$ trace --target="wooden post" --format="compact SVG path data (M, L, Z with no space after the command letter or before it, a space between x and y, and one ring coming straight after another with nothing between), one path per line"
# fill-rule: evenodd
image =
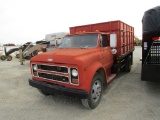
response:
M23 55L22 50L23 49L19 49L20 61L20 65L24 65Z

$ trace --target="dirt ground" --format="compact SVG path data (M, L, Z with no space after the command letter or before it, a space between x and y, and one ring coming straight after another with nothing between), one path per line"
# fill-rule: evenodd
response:
M136 46L134 53L134 63L132 69L130 73L125 73L119 72L113 82L112 82L107 86L105 86L104 93L101 101L98 107L93 110L89 110L83 107L80 100L76 98L69 97L56 95L47 97L40 94L38 90L28 85L28 79L31 78L30 70L29 65L29 61L25 61L25 65L20 65L19 60L15 58L11 61L0 61L0 120L160 120L160 83L153 83L149 82L141 81L141 63L139 60L141 56L141 47Z

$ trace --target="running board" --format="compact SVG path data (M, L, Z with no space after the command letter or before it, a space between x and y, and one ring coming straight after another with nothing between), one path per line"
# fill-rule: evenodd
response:
M108 83L110 82L115 78L116 74L112 74L108 77L107 82Z

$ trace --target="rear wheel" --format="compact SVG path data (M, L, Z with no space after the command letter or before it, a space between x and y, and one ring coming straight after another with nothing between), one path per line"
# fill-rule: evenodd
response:
M85 107L89 109L93 109L97 107L101 99L103 87L102 80L103 80L101 76L102 75L96 74L93 79L91 86L90 93L87 99L81 99L82 103L84 106Z
M130 72L131 70L132 63L132 59L130 55L126 60L124 68L125 73L126 72Z
M12 60L12 56L10 55L8 56L7 57L7 61L11 61Z
M2 61L6 60L6 56L4 55L2 55L1 58Z

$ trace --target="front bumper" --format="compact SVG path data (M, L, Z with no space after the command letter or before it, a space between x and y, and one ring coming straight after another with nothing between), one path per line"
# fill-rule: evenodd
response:
M83 99L88 98L88 94L87 91L83 90L74 89L68 88L61 86L53 84L49 84L44 82L38 81L31 79L29 79L29 85L31 85L33 87L37 88L46 92L50 94L59 94L68 96L77 97L81 99Z

